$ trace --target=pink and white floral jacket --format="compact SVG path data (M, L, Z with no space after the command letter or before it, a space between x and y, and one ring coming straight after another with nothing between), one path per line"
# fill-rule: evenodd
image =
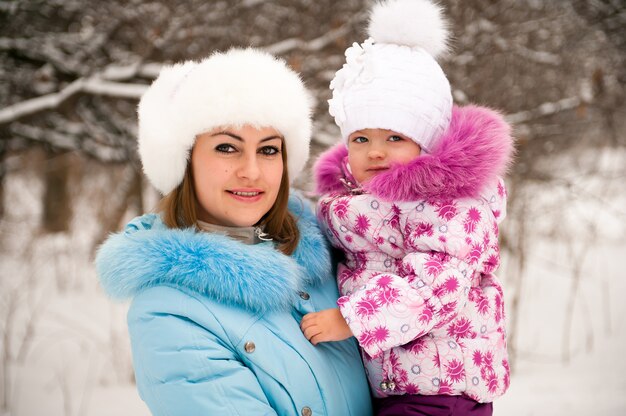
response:
M317 207L320 224L333 245L344 252L346 259L338 267L338 283L341 295L337 305L360 344L371 387L375 397L406 394L464 394L480 402L490 402L507 391L509 380L502 287L494 272L499 265L498 224L505 216L506 192L501 178L511 159L513 148L509 128L499 114L486 108L470 106L454 108L450 127L435 150L406 164L393 166L358 188L347 167L347 149L342 143L323 153L315 167L318 191L322 196Z

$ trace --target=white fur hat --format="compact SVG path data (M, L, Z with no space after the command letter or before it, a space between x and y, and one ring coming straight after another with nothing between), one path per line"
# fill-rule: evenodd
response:
M346 63L336 74L330 85L333 92L328 109L340 128L344 142L355 131L370 128L388 129L401 133L415 141L427 152L431 150L449 126L453 103L450 85L443 71L435 59L447 50L448 29L439 6L428 0L388 0L375 6L370 13L369 38L361 45L355 43L345 51Z
M284 136L288 160L288 172L291 181L296 178L308 160L311 128L312 97L297 74L287 66L284 61L262 51L249 48L245 49L232 49L224 53L216 53L199 62L188 61L181 64L164 67L157 78L143 95L138 105L139 127L139 152L145 174L153 185L164 195L172 191L182 182L193 145L197 135L221 126L240 126L247 124L259 127L272 127Z

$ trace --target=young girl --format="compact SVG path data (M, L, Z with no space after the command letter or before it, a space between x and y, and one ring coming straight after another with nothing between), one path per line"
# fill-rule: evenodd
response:
M298 327L303 314L334 307L338 294L331 268L329 253L312 213L296 195L289 196L289 179L297 176L307 161L310 136L311 98L297 74L271 55L252 49L234 49L205 59L164 68L139 102L139 152L147 178L164 196L157 212L133 219L123 232L110 237L100 249L95 263L103 286L111 298L132 299L128 320L136 380L140 395L154 415L344 415L361 416L371 414L367 383L355 341L346 340L319 349L308 343Z
M320 200L317 218L331 243L345 253L345 261L338 268L339 308L307 314L300 325L306 337L314 344L345 339L354 335L360 344L378 415L487 415L492 413L492 401L508 389L509 373L506 348L503 297L500 282L493 273L499 265L498 224L505 216L505 190L501 178L511 158L512 144L508 126L496 112L478 107L453 108L449 82L433 57L445 50L446 29L438 7L426 1L398 0L380 4L372 11L368 40L362 45L355 44L346 51L347 62L331 83L330 110L340 128L344 141L322 155L315 167Z

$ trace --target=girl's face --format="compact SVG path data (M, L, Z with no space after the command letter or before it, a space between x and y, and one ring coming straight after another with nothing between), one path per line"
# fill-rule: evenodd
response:
M363 183L379 173L390 168L392 164L404 164L418 157L421 152L421 147L416 143L407 137L391 130L379 129L363 129L355 132L350 135L348 139L348 157L349 163L353 176L359 183Z
M191 155L191 165L197 202L197 215L199 220L217 225L243 227L254 226L269 211L275 202L279 191L284 167L281 153L283 144L283 137L273 128L257 128L247 125L240 128L219 128L197 136Z

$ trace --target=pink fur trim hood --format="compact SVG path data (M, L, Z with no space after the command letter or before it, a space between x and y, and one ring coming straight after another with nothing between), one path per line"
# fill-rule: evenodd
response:
M482 188L490 183L498 176L503 176L512 160L514 149L509 126L498 112L484 107L474 106L458 107L454 106L450 126L431 153L425 154L406 164L398 164L376 176L362 186L363 190L386 200L401 201L428 199L478 197ZM316 191L321 194L348 192L341 179L348 179L344 167L348 152L345 144L339 143L320 155L314 167L316 182Z

